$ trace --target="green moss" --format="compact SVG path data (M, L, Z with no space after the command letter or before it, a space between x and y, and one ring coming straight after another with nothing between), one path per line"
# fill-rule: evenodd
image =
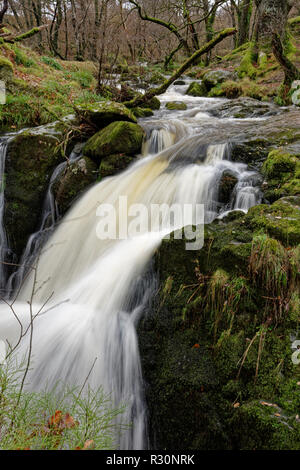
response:
M149 108L142 108L139 107L131 109L132 112L136 118L142 118L149 117L153 116L153 111Z
M166 108L169 110L185 110L187 109L187 105L183 102L178 101L174 102L176 101L172 102L170 102L166 103Z
M270 178L274 178L281 177L282 174L294 172L298 161L297 157L284 152L280 149L270 152L266 161L263 166L263 172L266 177Z
M122 154L132 155L140 153L144 136L144 130L139 125L127 122L118 121L111 124L96 134L88 141L83 150L84 154L99 161L105 156L112 155L117 153Z
M299 197L286 197L277 201L270 206L266 205L260 205L250 209L246 217L246 224L254 230L262 229L272 237L276 238L286 246L292 245L293 246L300 243L300 213L299 209L300 205L300 201Z
M137 121L135 117L131 111L122 104L110 101L103 101L96 103L86 103L76 106L76 112L80 120L84 122L91 123L98 127L100 129L115 121L126 121L136 123Z
M254 51L254 46L251 42L249 46L249 47L243 55L243 57L240 65L238 71L240 79L241 78L245 77L249 77L251 79L255 79L255 78L257 74L257 68L253 66L256 62L256 57Z
M203 83L193 82L192 82L189 87L186 93L187 95L192 96L199 97L203 97L207 96L208 92L208 91Z

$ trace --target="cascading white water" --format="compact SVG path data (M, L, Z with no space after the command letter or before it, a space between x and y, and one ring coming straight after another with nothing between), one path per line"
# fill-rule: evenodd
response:
M66 168L68 164L72 164L81 158L82 143L75 147L70 156L69 159L59 164L54 170L50 180L46 196L44 201L40 226L37 232L33 233L29 238L24 252L19 263L19 267L10 277L7 282L6 291L6 295L10 296L12 292L19 290L25 275L32 265L37 255L52 233L59 218L59 214L56 202L53 193L53 186L57 179L63 172Z
M255 200L243 196L247 187L256 187L248 182L246 165L237 164L227 160L227 145L223 143L216 145L199 145L197 134L190 137L187 125L169 126L165 120L154 125L144 149L149 155L140 160L120 175L106 179L92 188L79 200L53 233L36 262L37 269L25 280L14 307L25 328L30 322L28 300L32 304L34 313L44 306L43 313L34 320L33 365L28 377L28 386L34 390L54 386L59 380L81 386L87 377L90 385L94 388L101 386L111 395L116 406L126 403L126 410L121 422L133 424L119 439L119 448L124 449L143 449L147 447L146 410L143 393L143 383L136 330L136 326L153 291L153 279L143 278L144 271L164 236L174 228L156 221L149 232L149 215L147 211L141 224L141 233L125 240L100 240L97 236L98 219L97 214L98 205L109 204L113 206L120 226L122 218L130 218L119 205L120 196L127 196L128 206L137 203L149 208L153 204L193 204L204 204L206 222L210 222L225 210L238 206L247 211ZM234 171L238 181L232 207L228 208L218 202L219 184L225 170ZM0 339L7 339L14 345L18 338L19 325L6 304L0 307ZM24 338L18 350L20 356L25 355L28 345L28 338ZM194 218L189 216L181 225L194 224ZM46 204L53 215L53 200ZM34 234L27 253L32 252ZM160 134L154 132L158 129L164 129Z

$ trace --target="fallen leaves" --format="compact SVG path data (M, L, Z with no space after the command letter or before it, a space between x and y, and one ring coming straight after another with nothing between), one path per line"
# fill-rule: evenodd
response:
M61 434L65 429L69 429L73 428L79 424L68 412L64 416L61 410L56 410L54 415L49 418L48 423L48 432L54 434ZM47 431L47 427L45 427L46 429Z
M261 401L260 404L264 406L273 407L278 408L278 405L276 404L271 403L263 401Z
M83 444L85 445L81 448L82 447L76 447L75 450L93 450L95 447L95 442L92 440L88 440Z

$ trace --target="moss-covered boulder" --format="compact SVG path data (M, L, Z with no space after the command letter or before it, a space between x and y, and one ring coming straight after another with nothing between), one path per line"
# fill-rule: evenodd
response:
M202 83L196 82L192 82L186 92L187 95L197 97L205 97L208 95L208 91L206 87L202 81Z
M161 104L160 100L156 97L155 96L149 99L144 103L142 103L139 105L141 108L145 108L153 110L159 110L161 106Z
M25 131L12 138L8 144L6 164L5 199L5 208L4 221L9 241L9 245L17 258L21 255L30 234L36 230L40 219L44 199L53 170L63 159L59 146L60 140L57 134L49 134L47 128L42 128Z
M159 281L159 290L139 326L140 349L150 420L150 438L157 448L213 450L233 450L300 449L299 434L300 430L299 409L300 404L299 383L300 366L292 363L292 343L299 325L300 288L299 283L300 252L295 236L292 244L281 242L280 231L270 234L267 225L257 222L257 214L264 212L267 219L267 210L263 204L245 214L237 212L206 227L204 246L200 251L186 251L186 239L178 240L172 235L170 240L164 240L156 255L155 266ZM295 199L280 201L289 213L286 221L291 227L300 222L300 214ZM269 210L276 212L276 202Z
M130 110L126 107L120 103L109 101L100 102L89 104L77 105L75 109L78 117L81 122L85 122L90 123L100 129L104 128L111 123L115 121L125 121L129 122L136 123L136 118Z
M205 73L202 79L205 86L208 91L209 91L214 87L223 82L229 80L235 80L237 79L237 75L235 72L231 72L227 70L223 70L219 69L220 70L215 70Z
M133 155L138 153L141 151L144 134L144 130L139 125L127 122L119 121L110 124L110 125L100 131L91 138L84 147L83 150L84 155L92 158L98 162L100 162L103 157L117 153L122 154Z
M92 184L97 180L98 170L96 163L87 157L83 157L75 162L70 164L66 168L53 184L52 189L58 209L60 215L64 215L71 206L75 199L76 199Z
M150 108L146 108L136 107L131 110L133 114L134 114L136 118L144 118L153 116L153 112Z
M169 110L185 110L187 109L187 105L183 102L179 101L174 101L166 103L166 108Z
M293 196L300 195L300 154L294 154L287 152L283 147L270 152L262 167L262 172L265 178L264 188L265 196L268 201L273 202L285 196Z
M300 242L300 196L283 197L271 205L261 205L251 208L246 216L245 223L251 230L256 231L262 230L269 235L281 241L286 246L297 246Z
M10 83L13 77L13 65L11 61L5 57L1 56L0 57L0 80L4 81L6 83Z

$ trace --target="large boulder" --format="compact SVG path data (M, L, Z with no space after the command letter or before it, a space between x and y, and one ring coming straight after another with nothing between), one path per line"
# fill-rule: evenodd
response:
M4 222L9 241L9 245L13 252L18 258L21 254L26 244L28 238L37 228L41 215L44 199L49 183L52 174L55 168L64 159L59 146L61 135L54 132L54 126L52 129L53 133L49 133L50 128L46 127L23 131L11 139L8 144L5 173L6 173L5 196L5 205Z
M11 81L13 77L13 66L12 62L5 57L1 56L0 57L0 80L4 81L8 85Z
M270 152L262 167L262 172L265 178L264 187L263 187L266 200L273 202L282 197L287 196L293 196L300 195L300 154L295 154L289 153L284 147Z
M156 255L155 262L159 285L157 294L139 325L140 350L149 412L151 442L156 448L200 450L234 450L300 449L299 390L300 367L291 362L293 334L299 323L299 260L300 215L299 198L286 198L270 206L259 205L246 215L236 211L232 217L216 221L205 228L204 247L199 251L186 251L186 239L179 240L172 235L169 240L164 240Z
M215 70L208 72L204 75L202 79L204 84L208 91L210 90L219 84L225 82L223 81L231 80L235 80L238 78L236 73L227 70L223 70L219 69L220 70Z
M125 106L120 103L109 101L100 102L89 104L77 105L75 109L80 121L86 122L90 123L100 130L115 121L125 121L135 123L137 122L136 118L132 112Z
M119 121L110 124L92 137L83 148L84 155L92 158L98 162L100 162L103 157L115 154L120 154L135 155L141 151L144 134L144 130L139 125L123 121Z
M52 191L54 195L59 214L63 216L71 206L75 199L81 196L86 189L97 180L98 174L98 167L94 161L87 157L83 157L75 162L68 165L61 175L58 176L52 187Z
M202 81L202 83L196 82L192 82L188 88L188 89L186 92L187 95L197 97L206 97L208 93L208 91L206 87Z

